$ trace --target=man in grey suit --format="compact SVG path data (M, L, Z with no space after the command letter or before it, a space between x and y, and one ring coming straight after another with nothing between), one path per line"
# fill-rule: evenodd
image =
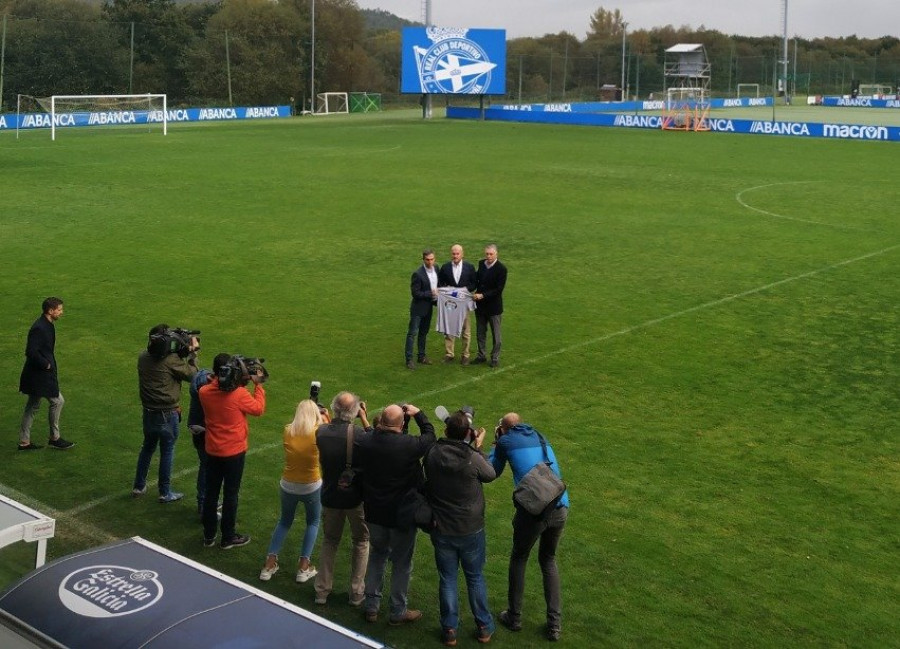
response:
M410 315L405 347L405 357L406 367L411 370L416 370L416 364L413 359L413 347L417 337L417 359L419 364L427 365L431 363L426 354L426 338L431 324L433 308L436 300L438 282L434 251L430 249L425 249L422 254L423 265L412 273L410 287L411 294Z

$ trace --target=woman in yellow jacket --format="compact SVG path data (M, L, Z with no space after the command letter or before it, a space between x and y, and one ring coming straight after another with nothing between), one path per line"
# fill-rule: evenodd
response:
M321 489L322 483L319 456L315 433L322 420L319 408L314 401L307 399L299 403L293 421L285 427L283 434L285 465L280 483L281 505L281 515L272 535L265 564L260 573L260 580L267 581L279 570L278 554L294 520L297 507L302 502L305 508L306 524L295 581L302 584L317 575L317 570L309 561L317 537L321 512Z

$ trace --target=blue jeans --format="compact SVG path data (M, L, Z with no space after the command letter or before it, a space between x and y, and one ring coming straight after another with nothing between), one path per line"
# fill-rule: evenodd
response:
M144 440L139 454L133 488L141 490L145 488L148 473L153 454L158 446L160 450L160 457L158 483L159 496L166 496L170 491L170 482L174 456L175 443L178 437L178 426L179 420L177 411L154 411L143 408L143 428Z
M407 610L407 598L413 563L417 528L413 527L408 529L392 528L368 522L370 548L365 580L365 612L377 612L380 607L386 562L389 558L392 564L391 587L389 605L390 617L395 619L403 616Z
M417 360L422 360L426 355L426 340L432 318L432 309L429 309L428 314L423 316L411 314L409 322L405 348L405 356L406 362L411 362L413 355L414 342L417 342Z
M464 536L450 536L433 533L431 537L434 548L436 566L439 574L440 623L443 629L457 629L459 621L459 603L457 581L458 569L461 565L465 577L469 604L474 619L478 627L493 631L495 627L488 603L486 584L483 573L483 569L486 561L486 532L482 529L476 533Z
M298 505L302 502L305 506L306 526L300 553L300 557L309 559L317 537L321 512L321 487L310 494L301 495L291 494L280 488L281 508L281 516L272 534L267 553L273 555L278 555L287 534L293 523Z

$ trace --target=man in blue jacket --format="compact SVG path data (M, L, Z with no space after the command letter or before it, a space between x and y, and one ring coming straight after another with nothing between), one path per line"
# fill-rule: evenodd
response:
M533 545L540 539L538 557L543 579L543 586L546 602L547 636L550 641L559 641L561 633L561 609L560 578L556 562L556 551L565 526L569 507L569 499L567 490L560 499L556 507L544 517L536 517L517 507L513 520L513 542L509 566L508 608L500 613L498 618L502 624L512 631L522 630L521 615L527 562ZM499 478L508 462L512 470L515 485L535 466L542 462L549 461L553 471L561 478L559 466L552 448L533 427L523 422L518 414L510 412L503 417L495 431L496 438L489 458Z

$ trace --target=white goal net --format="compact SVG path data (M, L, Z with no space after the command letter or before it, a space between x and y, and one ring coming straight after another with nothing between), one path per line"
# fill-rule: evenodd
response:
M345 114L349 113L348 98L348 93L344 92L328 92L317 94L317 98L315 114L318 115L341 114Z
M860 97L867 97L876 99L880 99L893 94L892 87L888 84L860 84L858 95Z
M760 85L756 83L739 83L737 86L737 97L740 98L748 97L753 98L760 98Z
M27 95L19 95L17 103L17 114L24 115L42 112L44 120L37 116L34 126L48 126L51 130L51 139L55 140L57 127L82 126L146 125L150 131L154 125L158 126L164 135L167 134L167 96L163 94L143 94L141 95L55 95L48 97L34 97ZM26 121L18 118L16 123Z

